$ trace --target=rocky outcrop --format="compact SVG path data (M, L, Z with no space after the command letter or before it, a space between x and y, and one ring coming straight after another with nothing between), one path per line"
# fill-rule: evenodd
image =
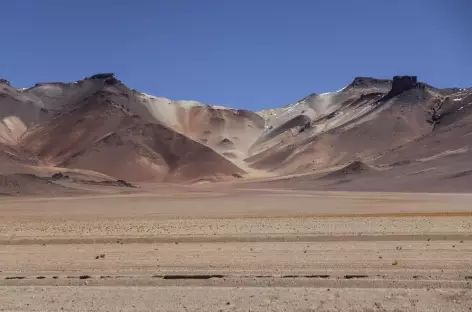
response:
M101 74L96 74L92 76L85 79L86 80L93 80L102 79L115 78L115 74L113 73L99 73Z
M391 90L388 92L382 100L384 101L394 97L406 91L416 88L420 86L417 81L417 76L394 76L393 78Z
M120 80L117 79L113 77L109 78L107 78L104 83L106 84L104 85L115 85L120 83Z
M234 148L234 142L233 142L227 138L225 138L219 142L218 146L224 148Z
M121 82L120 80L116 79L115 74L113 73L99 73L86 78L83 80L104 80L104 84L107 85L115 85Z
M368 77L356 77L348 86L347 88L371 88L388 87L392 84L391 80L385 79L379 79Z
M0 84L4 84L8 86L11 86L10 82L8 80L4 79L0 79Z
M417 85L417 77L415 76L394 76L393 78L391 91L389 93L396 95L408 90L415 88Z

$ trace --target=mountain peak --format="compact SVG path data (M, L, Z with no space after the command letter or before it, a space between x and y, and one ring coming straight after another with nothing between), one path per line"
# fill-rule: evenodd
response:
M367 175L371 178L388 179L401 174L408 183L412 177L407 175L410 167L416 173L420 164L429 165L417 159L435 159L450 152L472 147L465 134L472 132L470 99L472 90L433 88L419 81L416 76L394 76L388 80L368 77L352 77L351 83L341 90L318 94L311 94L298 102L282 108L268 109L257 114L246 110L237 110L202 104L195 101L173 101L163 98L153 97L131 90L116 79L114 73L97 73L79 81L41 83L20 93L11 88L7 80L0 80L0 118L4 121L0 131L0 161L7 162L9 173L25 165L38 172L47 166L62 172L74 170L91 170L118 180L168 182L199 182L209 178L215 181L231 179L246 172L249 177L274 177L308 173L316 180L321 176L317 170L341 172L335 177L342 180L341 187ZM468 170L467 153L459 152L463 158L453 164L452 170ZM408 160L401 171L394 172L398 166L389 165ZM319 183L320 188L331 186ZM449 160L443 157L441 165ZM439 177L435 172L430 178Z
M93 75L84 79L85 80L104 80L104 83L107 85L115 85L121 82L120 80L116 79L116 78L114 73L99 73L94 75Z
M391 80L385 79L379 79L370 77L366 77L358 76L360 77L355 77L353 81L347 86L347 88L351 87L352 88L362 88L377 87L381 86L390 85L391 84Z
M404 92L415 88L425 86L417 83L417 76L394 76L392 82L392 86L390 90L385 96L382 100L386 100L391 98Z
M115 74L113 73L100 73L93 75L89 77L85 78L85 80L93 80L102 79L115 78Z
M4 79L1 79L0 77L0 84L4 84L8 86L11 86L11 84L8 80Z
M417 76L395 76L393 77L392 86L392 90L393 90L397 88L403 89L401 88L413 88L417 86Z

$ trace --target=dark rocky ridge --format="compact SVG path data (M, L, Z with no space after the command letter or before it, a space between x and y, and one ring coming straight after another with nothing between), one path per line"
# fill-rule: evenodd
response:
M418 83L417 78L417 76L394 76L392 82L392 86L390 90L380 101L385 101L390 99L405 92L416 88L420 89L424 89L428 86L427 85L422 83Z
M393 79L392 83L392 87L390 91L387 95L387 96L392 97L411 89L415 88L417 85L417 77L415 76L394 76Z
M114 73L99 73L86 78L83 80L104 80L104 84L107 85L115 85L121 83L121 81L117 79L116 78Z
M11 86L10 82L8 80L4 79L0 79L0 84L4 84L8 86Z
M365 88L380 87L384 87L389 86L392 84L392 80L386 79L378 79L370 77L356 77L347 87L346 89L351 88Z
M93 75L90 77L85 78L85 80L91 80L102 79L115 78L115 74L113 73L101 73Z

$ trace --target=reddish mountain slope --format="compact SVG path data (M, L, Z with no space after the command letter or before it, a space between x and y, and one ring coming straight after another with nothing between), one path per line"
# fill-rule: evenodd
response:
M59 114L50 121L35 127L23 136L19 144L32 153L38 155L43 165L94 170L121 179L136 181L150 180L167 181L180 181L208 177L224 177L242 174L243 171L207 147L188 138L162 125L151 123L136 115L131 114L111 100L111 95L105 91L99 91L87 99L76 108Z
M420 82L413 76L398 76L391 80L362 77L355 78L352 83L338 91L321 94L311 94L294 104L257 113L202 104L194 101L173 101L152 96L129 89L111 74L100 74L72 83L41 83L27 89L16 89L4 80L0 81L0 175L30 174L50 175L56 172L73 172L81 178L90 177L114 180L176 182L216 181L237 178L242 176L260 180L275 186L317 189L354 190L470 191L472 183L471 144L469 139L472 132L472 89L438 89Z

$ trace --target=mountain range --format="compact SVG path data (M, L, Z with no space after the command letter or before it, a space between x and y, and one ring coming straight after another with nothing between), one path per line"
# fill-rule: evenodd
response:
M193 101L176 101L149 95L129 88L111 73L103 73L70 83L57 82L39 83L30 88L17 89L4 79L0 79L0 192L6 195L25 194L59 194L83 191L85 186L138 186L143 183L169 183L190 184L211 182L261 184L286 188L330 190L440 192L468 192L472 190L472 135L472 88L436 88L420 81L414 76L396 76L391 79L357 77L348 85L338 91L320 94L311 94L292 104L259 112L208 105Z

